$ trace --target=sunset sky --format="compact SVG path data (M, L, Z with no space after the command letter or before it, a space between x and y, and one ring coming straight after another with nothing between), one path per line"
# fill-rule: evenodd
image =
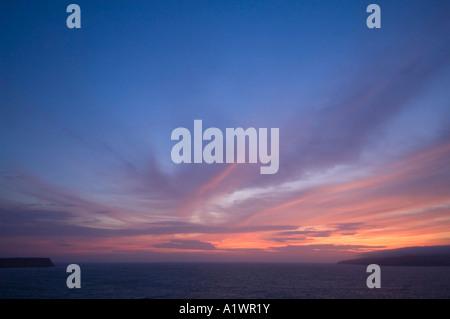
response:
M369 251L415 246L450 245L450 4L449 0L299 1L2 1L0 13L0 257L51 257L55 262L116 261L209 261L333 262ZM171 132L179 126L193 130L194 120L203 120L203 128L280 128L279 172L272 175L260 175L260 164L173 164ZM66 28L66 6L76 2L81 8L81 30ZM372 2L381 5L382 29L368 29L366 7Z

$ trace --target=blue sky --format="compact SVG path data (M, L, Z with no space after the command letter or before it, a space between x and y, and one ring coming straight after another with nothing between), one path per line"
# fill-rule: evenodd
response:
M448 87L450 78L448 1L377 1L382 10L382 29L372 30L365 26L367 1L78 1L82 12L82 29L72 30L65 26L67 1L17 1L1 4L0 89L0 205L5 242L0 252L9 256L17 251L90 257L89 248L104 253L117 249L140 260L152 260L154 252L189 252L197 254L211 247L227 256L243 249L257 249L259 253L296 249L311 251L318 245L333 245L340 254L379 247L450 244L448 229L449 175L448 158L450 111ZM259 176L259 165L175 165L170 158L172 130L180 126L192 129L194 119L202 119L204 127L280 127L280 171L272 176ZM360 182L358 198L337 195L329 188ZM349 224L358 229L352 236L341 233ZM381 203L378 212L365 206L372 202ZM97 242L82 239L90 236L103 238ZM45 224L47 236L35 230ZM382 219L379 212L386 212L391 218ZM388 246L397 237L399 246ZM307 194L323 194L320 200ZM163 224L170 229L154 231ZM375 184L374 177L387 177ZM400 210L406 217L397 221ZM387 227L398 222L398 229ZM60 233L67 226L67 237Z

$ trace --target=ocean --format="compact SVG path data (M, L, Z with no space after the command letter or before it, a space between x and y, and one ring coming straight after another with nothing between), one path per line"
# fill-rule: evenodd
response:
M358 298L368 299L376 298L387 299L407 298L446 299L450 298L450 267L401 267L387 266L381 267L381 289L368 289L365 282L369 274L365 266L333 264L282 264L260 263L127 263L105 264L78 264L81 268L81 289L67 289L66 280L70 274L65 272L67 265L59 264L51 268L28 268L0 269L0 299L56 298L71 299L76 298L99 299L274 299L337 299Z

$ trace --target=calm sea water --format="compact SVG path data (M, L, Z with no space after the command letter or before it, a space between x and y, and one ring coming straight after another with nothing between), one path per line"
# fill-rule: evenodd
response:
M450 267L390 267L386 266L381 268L381 289L367 289L366 282L367 275L365 266L326 264L234 264L222 263L186 264L170 263L136 264L80 264L82 289L68 289L66 285L66 265L58 265L52 268L32 268L0 269L0 298L177 298L239 299L244 298L267 299L344 298L450 298Z

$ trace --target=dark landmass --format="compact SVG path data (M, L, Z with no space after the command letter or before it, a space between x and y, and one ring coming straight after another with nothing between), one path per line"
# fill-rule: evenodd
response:
M375 257L368 257L346 260L338 262L338 264L346 264L363 265L376 264L380 266L450 266L450 255L408 255L406 256L397 256Z
M53 267L54 265L50 259L51 258L0 258L0 268L9 268L30 267Z

